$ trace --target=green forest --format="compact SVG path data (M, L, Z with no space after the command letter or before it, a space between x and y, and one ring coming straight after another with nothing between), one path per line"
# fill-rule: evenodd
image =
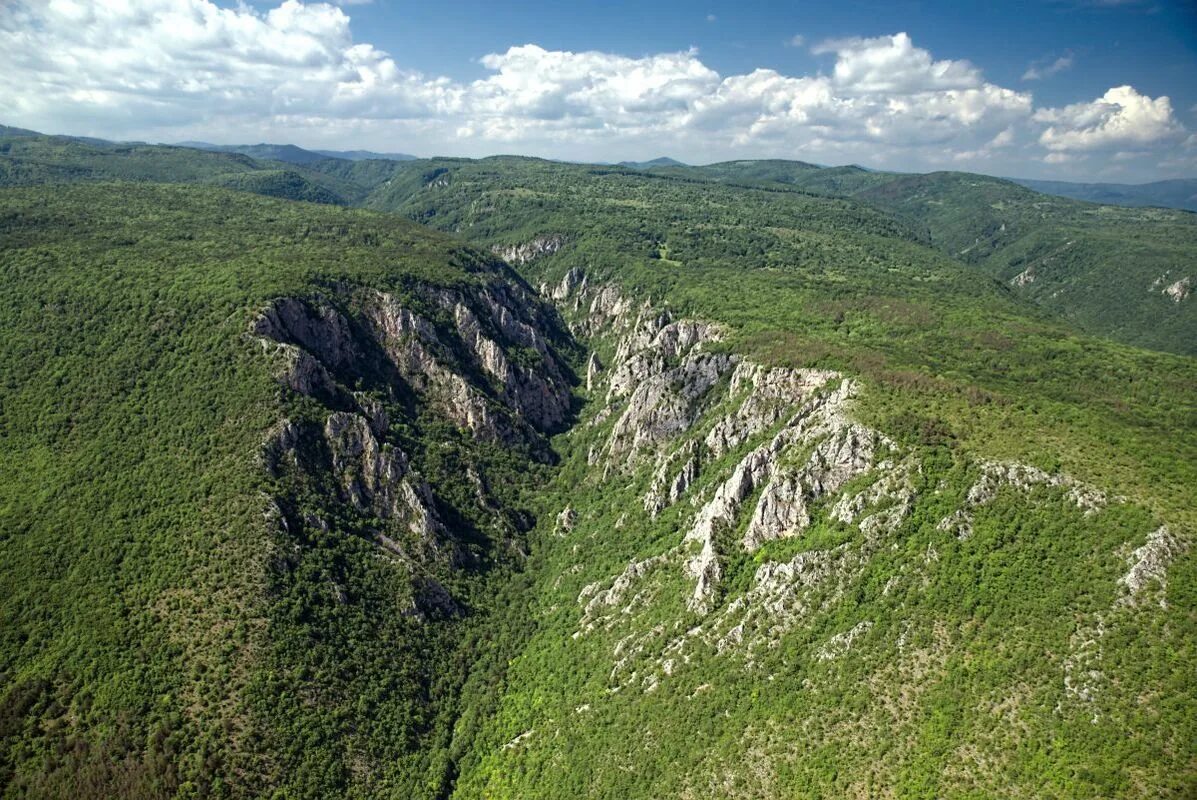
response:
M1039 194L1004 180L960 173L906 175L778 161L636 168L524 158L275 162L237 153L44 136L5 128L0 144L0 792L5 797L239 798L1190 797L1197 791L1197 506L1197 306L1161 290L1193 272L1197 217L1183 211L1105 206ZM719 581L700 608L691 603L697 520L746 462L848 386L855 392L826 430L774 451L778 476L824 467L839 440L872 443L846 479L807 480L803 524L754 548L744 543L770 484L757 480L710 532ZM763 421L718 448L709 443L753 401L748 368L811 380L807 395L760 400ZM699 321L715 332L690 344L662 340L678 321ZM694 453L694 472L668 504L648 504Z

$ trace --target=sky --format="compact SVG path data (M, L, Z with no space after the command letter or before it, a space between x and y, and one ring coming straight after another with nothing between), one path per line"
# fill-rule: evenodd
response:
M469 156L513 153L579 161L642 160L667 155L689 163L751 158L781 158L905 171L951 169L1020 177L1133 182L1197 176L1197 2L1190 0L1072 0L828 2L649 2L541 2L358 0L324 3L289 0L0 0L0 123L48 132L150 142L293 143L304 147Z

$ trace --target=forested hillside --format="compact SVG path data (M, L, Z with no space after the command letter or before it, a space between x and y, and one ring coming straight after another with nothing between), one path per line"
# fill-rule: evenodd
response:
M1126 208L1082 202L1035 192L1008 180L964 173L909 175L870 171L855 167L816 168L802 162L744 161L689 168L670 167L652 172L679 177L699 175L730 184L782 188L856 199L892 214L919 230L923 240L952 257L982 270L1035 302L1089 331L1132 344L1193 355L1197 334L1197 309L1187 300L1197 277L1197 215L1163 208Z
M1017 183L1038 192L1097 203L1136 207L1151 206L1197 211L1197 179L1174 179L1141 184L1099 183L1084 183L1044 180L1012 179Z
M1185 272L1188 217L1054 200L980 175L900 176L779 161L639 169L512 158L398 161L325 159L300 167L184 148L98 144L20 134L0 139L0 587L0 784L6 797L758 798L763 797L1190 797L1197 788L1197 559L1191 545L1197 529L1197 366L1188 343L1149 339L1188 332L1193 303L1144 289L1138 306L1112 290L1104 236L1128 259ZM1103 328L1072 306L1026 292L1064 285L1109 323ZM1077 236L1067 258L1043 259L1057 235ZM1178 315L1146 325L1157 298ZM1014 266L1039 277L1012 286Z
M1158 208L1119 208L1041 194L1006 180L964 173L900 174L872 171L854 166L824 168L798 161L769 160L728 162L698 167L658 161L626 166L597 166L555 163L522 158L412 160L328 158L314 152L274 145L215 152L184 147L115 144L17 132L0 138L0 185L26 185L50 181L129 180L208 183L288 199L389 210L402 208L412 217L433 210L416 208L427 199L424 190L452 168L472 164L475 170L524 187L555 179L603 189L597 176L612 176L666 197L684 198L695 193L686 184L701 183L724 204L741 201L760 210L766 201L775 203L780 224L772 227L762 215L753 236L767 236L769 227L784 228L793 213L825 214L826 200L814 202L810 196L843 198L858 219L886 218L891 229L973 267L1085 331L1143 347L1188 354L1197 353L1197 306L1189 300L1197 279L1197 218L1192 213ZM697 241L704 235L685 214L674 221ZM768 252L758 241L739 254ZM243 153L285 160L258 162Z
M0 194L2 435L0 496L3 734L0 768L6 796L50 797L321 796L348 791L401 797L438 796L452 776L448 735L464 676L502 653L484 644L518 618L479 628L523 550L531 491L545 482L551 459L543 434L568 424L572 346L556 319L502 263L402 220L205 188L102 184L14 190Z

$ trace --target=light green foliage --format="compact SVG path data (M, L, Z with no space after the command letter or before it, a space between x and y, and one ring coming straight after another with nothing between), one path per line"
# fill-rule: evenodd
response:
M1197 282L1197 215L1169 209L1103 206L1042 194L1002 179L963 173L908 175L867 171L852 167L813 169L803 163L761 161L720 164L697 168L669 168L668 175L707 175L715 180L778 187L858 199L910 223L934 247L980 269L1083 329L1132 344L1191 355L1197 353L1197 304L1176 302L1162 292L1165 287L1187 277Z

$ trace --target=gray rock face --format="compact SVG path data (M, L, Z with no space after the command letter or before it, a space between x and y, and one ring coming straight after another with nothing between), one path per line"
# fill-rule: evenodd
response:
M1162 293L1174 302L1178 304L1187 299L1191 293L1193 282L1193 278L1187 277L1170 284L1164 288Z
M721 337L720 328L707 322L674 318L647 302L635 309L616 288L588 284L585 275L572 271L550 295L562 305L585 315L579 325L583 331L617 336L615 355L608 373L607 407L594 419L602 420L611 408L619 414L601 451L591 453L590 463L605 462L607 471L625 471L647 458L656 460L653 480L642 504L651 517L674 503L696 482L703 461L714 461L772 429L781 429L768 441L745 454L698 511L680 544L698 548L684 559L684 570L696 583L689 607L704 613L723 573L717 536L736 524L752 496L760 492L741 543L750 552L769 539L798 534L809 524L808 504L836 491L849 480L872 469L876 446L887 439L850 421L845 410L856 388L831 371L763 367L733 355L710 350ZM696 423L712 408L730 403L732 407L700 440L689 435ZM803 465L788 464L795 449L814 448Z
M511 264L522 265L541 257L552 254L561 249L565 242L564 236L554 234L538 236L527 242L515 245L493 247L491 251Z
M302 529L338 530L373 540L382 559L409 575L412 594L410 615L426 620L461 611L436 575L474 557L445 526L446 512L400 446L432 414L469 431L476 440L530 446L534 456L547 451L544 435L566 424L571 402L570 373L548 341L561 332L556 314L516 281L497 280L451 289L424 286L405 297L362 288L335 287L328 297L276 299L251 321L249 332L273 363L280 384L326 408L322 422L279 422L262 448L264 466L271 475L312 489L302 506L283 496L273 501L275 525L284 535L298 536ZM473 485L477 511L492 518L495 530L513 532L519 524L493 499L481 467L467 463L465 479ZM333 592L344 603L345 593Z
M539 433L560 429L569 415L571 396L567 372L540 331L549 328L546 311L537 307L537 300L517 287L492 285L463 290L428 290L424 302L452 313L454 329L438 328L425 313L414 311L395 296L380 292L358 292L341 299L357 311L354 322L330 303L281 298L259 314L250 328L262 340L280 343L289 362L279 379L293 390L311 395L335 393L338 377L370 372L371 354L379 351L408 386L452 421L482 439L507 444L533 439ZM461 353L490 383L480 382L460 367ZM526 355L516 362L507 355L514 346L534 355L536 364L527 363Z
M331 454L331 471L341 484L347 500L357 509L370 512L379 519L399 521L419 537L432 541L444 530L434 511L432 496L427 484L410 476L408 460L404 453L392 445L380 442L365 416L356 413L336 412L328 416L322 433Z
M605 446L605 454L610 464L622 466L634 462L645 455L657 455L662 447L690 428L704 409L707 393L734 365L728 354L706 352L705 346L719 339L715 326L688 320L672 321L667 314L642 314L631 333L621 340L610 372L607 397L608 404L623 400L623 409Z
M564 301L574 295L581 296L585 294L586 278L582 270L575 267L566 274L558 286L553 288L549 295L552 300L559 302Z
M1119 584L1126 590L1122 602L1131 605L1137 603L1139 596L1153 583L1160 587L1159 600L1160 607L1166 607L1167 569L1171 562L1185 550L1184 543L1169 530L1168 526L1162 526L1148 535L1146 543L1135 550L1128 559L1129 571L1119 579Z
M698 477L700 467L699 454L699 443L695 440L691 439L671 455L660 460L655 471L652 484L644 499L644 508L654 518L665 508L678 502Z
M355 343L347 322L341 314L329 306L310 304L300 299L284 297L277 300L261 312L251 325L253 333L266 338L299 346L333 369L353 363L357 357Z
M568 387L560 368L548 354L548 348L543 339L525 324L512 318L499 305L491 318L507 330L508 335L523 346L525 342L542 354L540 370L512 364L499 344L486 336L477 318L469 308L459 302L452 307L458 334L471 354L475 363L498 383L500 396L506 404L526 418L539 430L555 430L565 422L570 406Z
M753 552L768 540L798 535L810 525L810 517L807 502L810 491L798 475L791 474L774 477L764 488L742 539L744 548Z
M686 564L688 573L699 580L689 602L692 610L705 610L716 580L710 561L718 556L714 541L720 529L732 527L740 517L745 501L761 489L740 545L751 553L768 540L800 534L810 523L808 504L838 491L848 480L873 470L876 445L889 442L879 434L850 421L846 414L846 406L854 396L854 387L846 381L837 389L809 400L771 440L748 453L698 513L684 540L702 542L701 553ZM800 467L786 466L791 453L814 445L811 454Z
M603 373L603 365L598 357L597 353L592 352L587 362L586 387L587 391L593 391L596 387L601 374Z
M556 531L561 534L571 533L577 524L578 518L577 512L571 506L567 506L557 515L556 526Z
M798 404L838 376L829 370L768 369L749 362L740 362L732 376L729 392L734 397L743 396L743 400L733 412L722 418L712 428L705 440L706 447L716 456L734 450L749 439L778 423Z

